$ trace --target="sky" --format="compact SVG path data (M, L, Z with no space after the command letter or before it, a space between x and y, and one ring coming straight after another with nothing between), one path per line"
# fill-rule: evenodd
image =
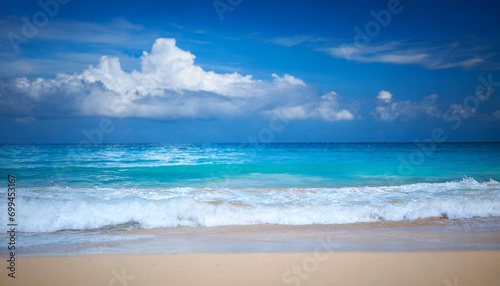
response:
M205 143L350 142L449 142L500 141L500 1L269 1L232 0L198 1L111 1L49 0L33 1L5 0L0 3L0 143Z

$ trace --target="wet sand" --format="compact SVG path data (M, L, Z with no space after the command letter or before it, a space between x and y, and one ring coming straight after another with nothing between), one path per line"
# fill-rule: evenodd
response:
M500 217L464 219L456 220L437 218L413 221L393 221L362 223L329 225L263 225L202 227L188 227L145 229L139 229L128 231L117 231L110 235L123 235L129 237L144 237L145 242L141 244L142 252L155 253L216 252L307 252L314 251L321 245L325 251L391 251L424 250L489 249L500 249ZM126 242L121 245L125 250L129 244L134 246L135 242ZM155 239L149 241L150 236Z

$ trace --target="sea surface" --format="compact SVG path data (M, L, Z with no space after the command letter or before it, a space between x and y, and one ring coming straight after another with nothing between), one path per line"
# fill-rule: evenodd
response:
M164 145L160 144L72 145L0 145L0 174L4 181L0 193L0 224L4 234L10 219L7 213L7 175L13 175L16 179L15 218L18 232L25 234L25 247L29 249L82 238L78 233L105 233L139 229L269 224L286 225L319 225L390 221L412 221L429 218L459 219L500 217L500 143L450 143L432 144L400 143L298 144L190 144ZM118 236L105 236L110 240L123 239ZM66 236L46 235L61 232Z

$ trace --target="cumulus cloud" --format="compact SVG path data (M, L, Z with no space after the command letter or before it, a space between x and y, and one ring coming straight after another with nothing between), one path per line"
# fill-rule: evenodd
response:
M32 80L22 77L0 83L0 110L5 114L14 114L19 117L48 116L57 114L85 116L134 117L173 120L186 118L191 119L228 118L245 116L252 113L265 114L278 110L286 111L290 114L290 119L321 119L329 121L349 120L354 117L348 110L339 108L335 92L318 97L317 90L300 79L288 74L281 76L272 73L272 80L263 80L255 79L250 75L243 75L235 72L222 74L206 70L195 64L195 55L177 47L175 39L158 38L149 52L143 52L140 71L124 72L118 58L104 55L95 67L91 66L82 72L71 75L62 73L51 79L39 78Z
M383 90L378 93L377 98L378 99L387 103L388 103L392 100L392 96L393 96L390 92Z
M434 94L424 97L422 101L418 102L410 101L393 101L393 95L387 91L380 91L377 96L378 102L377 106L375 108L374 113L377 118L384 121L393 121L397 119L404 120L414 119L418 116L422 114L432 117L438 118L442 116L442 112L436 102L438 95Z

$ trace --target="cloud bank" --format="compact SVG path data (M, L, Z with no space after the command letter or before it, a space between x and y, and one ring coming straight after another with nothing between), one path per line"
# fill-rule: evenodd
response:
M272 80L258 80L249 75L242 75L236 72L223 74L207 71L195 64L195 55L176 46L176 39L158 38L149 52L143 52L140 71L125 72L122 68L119 59L115 57L103 56L95 67L91 66L82 72L71 75L62 73L51 79L39 78L32 81L24 77L2 82L0 86L0 107L3 114L13 114L32 117L57 115L83 116L132 117L168 120L226 118L244 117L255 113L267 116L279 111L281 115L290 120L313 119L331 121L350 120L355 117L346 109L341 109L337 101L337 95L333 92L320 97L317 90L296 77L286 74L282 76L273 73Z
M345 108L340 102L340 96L335 92L320 93L316 88L300 79L288 74L281 75L273 74L269 80L255 79L250 75L243 75L239 73L219 73L205 70L195 63L195 55L178 47L175 40L170 38L160 38L155 41L150 52L143 52L141 59L141 69L128 72L124 71L117 57L103 56L96 66L91 66L79 73L70 74L60 73L54 78L38 78L33 80L23 77L0 81L0 115L14 115L16 123L25 124L36 122L37 118L48 118L70 116L103 116L117 118L143 118L161 120L208 119L221 119L242 118L257 115L269 118L276 117L286 120L320 120L329 122L353 120L364 116L355 112L356 108ZM388 90L380 90L368 112L373 117L382 121L401 121L414 120L422 117L441 118L443 114L437 103L438 96L435 94L425 97L420 101L397 101ZM451 104L452 113L460 113L461 105ZM489 117L499 119L500 113L496 112Z

